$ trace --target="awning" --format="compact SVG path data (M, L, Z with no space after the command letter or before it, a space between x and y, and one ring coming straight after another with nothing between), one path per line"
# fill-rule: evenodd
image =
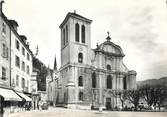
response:
M18 95L19 95L27 101L32 101L32 99L26 95L22 93L18 92L17 91Z
M0 88L0 95L3 96L5 101L22 101L22 99L11 89Z

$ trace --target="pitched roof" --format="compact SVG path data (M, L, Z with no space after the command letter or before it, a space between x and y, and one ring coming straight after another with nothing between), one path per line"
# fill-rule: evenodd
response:
M5 22L9 27L11 30L15 35L16 37L17 35L17 37L28 51L29 51L29 52L33 57L33 54L29 47L29 44L26 44L21 38L17 31L14 29L13 25L14 23L17 27L18 25L17 21L13 20L9 20L2 11L1 14L2 15L0 15L3 20L4 22L5 20Z
M61 28L67 21L69 18L70 17L76 18L87 22L90 23L93 21L89 19L78 14L74 12L75 13L69 12L66 16L62 23L61 23L59 27Z
M8 20L11 25L13 26L14 25L19 26L17 22L17 21L9 19L10 20Z

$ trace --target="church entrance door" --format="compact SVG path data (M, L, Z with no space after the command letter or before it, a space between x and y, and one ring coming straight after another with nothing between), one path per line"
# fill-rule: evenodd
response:
M106 98L106 110L111 110L111 98Z

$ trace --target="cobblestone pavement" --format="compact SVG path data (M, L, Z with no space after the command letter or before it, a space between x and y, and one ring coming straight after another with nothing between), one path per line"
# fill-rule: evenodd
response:
M49 110L36 111L32 111L16 113L10 115L10 117L167 117L167 112L120 112L106 111L100 112L96 111L80 110L75 110L60 108L49 108Z

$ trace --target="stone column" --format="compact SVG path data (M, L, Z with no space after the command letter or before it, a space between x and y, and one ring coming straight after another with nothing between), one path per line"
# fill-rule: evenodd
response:
M103 83L102 80L103 76L102 75L104 74L100 73L99 74L99 111L101 112L102 111L103 103L103 86L102 88Z

